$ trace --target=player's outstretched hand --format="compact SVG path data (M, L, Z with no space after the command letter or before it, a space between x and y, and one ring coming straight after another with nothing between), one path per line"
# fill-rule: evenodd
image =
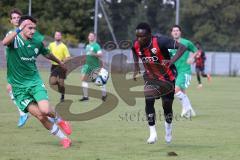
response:
M28 20L24 20L19 27L20 30L22 30L28 25L32 24L32 21L31 21L27 19Z

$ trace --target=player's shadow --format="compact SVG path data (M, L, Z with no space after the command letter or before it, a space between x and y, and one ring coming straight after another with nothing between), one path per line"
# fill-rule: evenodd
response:
M51 141L47 142L42 142L38 141L40 142L36 142L33 144L44 146L48 146L61 147L61 144L60 146L59 141L53 141L49 142ZM78 140L74 141L76 140L72 140L71 148L76 148L77 149L81 147L79 146L85 142Z

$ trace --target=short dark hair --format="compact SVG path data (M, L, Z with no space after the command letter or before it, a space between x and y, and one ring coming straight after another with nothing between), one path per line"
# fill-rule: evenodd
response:
M31 16L25 15L21 17L19 21L19 25L25 20L30 20L34 23L36 24L37 22L37 20Z
M173 28L178 28L182 33L182 29L180 25L175 24L175 26L174 24L171 28L171 30L172 32Z
M195 45L201 45L201 44L198 40L197 42L196 40Z
M12 14L14 14L14 13L19 15L22 16L22 14L21 10L17 8L14 8L10 11L9 16L11 20L12 18Z
M145 22L141 22L143 23L139 23L136 28L136 30L139 29L143 29L147 31L149 33L151 33L151 28L149 24Z

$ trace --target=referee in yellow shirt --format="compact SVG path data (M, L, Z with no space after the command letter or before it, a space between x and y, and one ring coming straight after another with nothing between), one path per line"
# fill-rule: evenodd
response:
M61 94L60 102L62 102L64 101L64 97L65 91L64 81L66 78L66 71L65 71L56 63L52 61L51 64L52 62L51 70L51 74L49 80L50 85L58 85L58 90ZM55 41L50 43L48 48L49 48L52 53L53 54L60 60L64 62L68 59L70 58L70 56L69 51L67 47L62 41L62 36L61 32L57 31L56 31L54 36L55 40Z

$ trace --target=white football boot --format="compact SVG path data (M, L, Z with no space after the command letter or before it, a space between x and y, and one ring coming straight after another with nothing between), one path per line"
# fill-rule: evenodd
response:
M165 139L166 143L170 143L172 139L172 123L168 124L170 123L165 122Z
M147 141L148 144L152 144L156 143L157 139L157 134L156 130L155 125L153 126L149 126L150 131L150 135Z
M196 115L196 114L193 108L192 107L188 109L183 108L182 110L181 117L189 118L197 116Z
M191 106L190 112L192 113L190 113L192 117L195 117L196 115L196 113L192 107Z
M190 118L190 114L191 110L190 109L186 109L185 107L182 108L181 117Z

